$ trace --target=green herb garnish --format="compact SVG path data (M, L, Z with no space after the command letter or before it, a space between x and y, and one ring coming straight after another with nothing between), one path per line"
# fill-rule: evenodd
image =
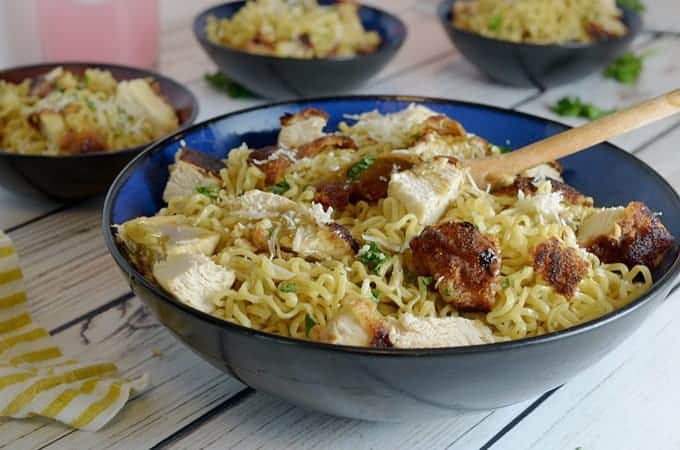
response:
M220 187L216 185L210 186L206 186L197 184L195 187L195 192L205 196L212 199L217 199L220 189Z
M643 62L645 58L651 55L651 53L647 53L642 55L637 55L631 52L625 52L609 64L604 73L605 77L614 79L621 83L630 84L637 82L641 73L643 66Z
M421 284L425 287L429 287L432 284L433 278L432 276L422 276L417 278L419 279Z
M360 261L369 269L376 273L380 266L390 258L373 242L369 242L368 246L363 247L359 254Z
M295 283L293 282L281 282L278 287L281 292L290 293L298 292L297 291L297 287Z
M622 6L624 6L634 11L635 12L640 13L644 12L645 8L645 5L639 0L618 0L618 3Z
M497 31L499 30L502 23L502 16L499 12L489 19L488 24L488 28L493 31Z
M312 328L317 325L317 322L308 314L306 314L305 320L305 324L306 336L309 337L309 334Z
M512 148L507 145L497 145L497 146L500 150L502 154L511 152L512 150Z
M379 290L375 289L373 290L371 290L371 292L373 299L376 303L379 303L380 301L380 297L381 293Z
M283 180L278 183L275 184L270 187L270 191L278 195L281 195L288 191L291 187L290 185L285 178Z
M510 280L508 278L504 278L501 283L501 287L504 289L506 289L510 287Z
M375 163L375 156L367 156L349 168L347 174L351 180L355 180L359 177L362 172L366 170Z
M561 116L569 116L586 118L590 120L594 120L605 116L615 111L616 110L604 110L592 104L582 102L579 97L569 96L571 97L564 97L557 102L551 109L552 111Z
M96 107L95 105L90 99L86 99L85 102L87 107L92 111L96 111Z
M205 74L204 77L207 82L214 88L226 93L233 98L253 98L254 94L241 85L229 79L218 71L212 74Z
M405 271L405 279L407 284L411 285L415 285L417 282L417 278L418 278L416 274L410 271Z
M443 299L447 301L452 299L453 297L453 288L449 285L445 285L443 289L443 292L441 292Z

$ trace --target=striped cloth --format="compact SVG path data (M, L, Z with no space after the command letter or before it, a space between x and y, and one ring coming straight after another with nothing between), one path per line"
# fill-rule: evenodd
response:
M146 375L133 379L121 378L114 363L84 363L65 357L46 330L33 322L27 310L27 298L17 255L10 239L0 230L0 417L24 418L37 415L51 418L76 428L92 431L100 429L120 411L132 394L145 388L149 381Z

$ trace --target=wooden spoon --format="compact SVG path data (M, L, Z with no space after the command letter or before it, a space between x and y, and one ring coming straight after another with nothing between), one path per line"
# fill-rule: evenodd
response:
M478 186L484 188L489 184L493 186L518 174L525 170L578 152L609 139L665 118L680 112L680 88L658 97L651 99L578 127L573 128L524 147L515 151L498 156L479 160L468 160L463 163L471 169L471 174Z

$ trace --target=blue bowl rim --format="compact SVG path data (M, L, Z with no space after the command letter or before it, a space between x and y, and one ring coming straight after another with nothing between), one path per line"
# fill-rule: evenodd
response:
M543 49L547 50L556 49L569 49L574 50L591 48L608 45L618 42L634 39L639 33L642 28L642 15L626 6L617 3L617 6L625 12L624 19L627 15L630 19L626 25L629 31L622 36L611 39L599 40L589 43L580 43L570 42L562 44L540 44L519 42L515 42L486 36L459 28L453 25L451 18L452 13L451 9L454 3L461 0L442 0L438 5L437 10L437 14L444 28L458 34L479 39L479 40L497 44L501 43L519 48L524 48L528 50L537 49Z
M495 343L457 347L402 349L382 349L332 344L281 336L250 328L224 320L198 310L174 298L142 275L137 270L121 253L115 241L111 219L113 207L121 187L135 171L150 155L163 150L167 145L177 142L193 132L234 116L250 112L290 105L310 104L334 101L392 101L457 105L498 112L508 113L561 128L565 130L573 127L553 120L514 110L471 102L419 96L387 95L349 95L312 98L270 103L235 111L207 120L175 133L151 145L127 164L111 185L105 199L102 215L102 224L106 245L117 264L130 279L134 279L159 298L202 321L207 321L218 327L247 336L284 345L297 345L313 350L322 350L361 355L379 355L385 357L406 357L429 356L440 357L470 353L503 351L547 343L585 333L604 326L638 309L654 297L680 273L680 251L676 256L668 270L660 279L655 280L649 291L623 307L573 327L537 336ZM680 212L680 196L666 180L647 164L630 153L611 143L603 143L618 152L621 157L629 159L658 180L673 195L676 206L675 210Z
M296 62L302 64L309 64L322 61L342 62L358 60L376 55L391 50L397 51L403 44L406 40L408 35L408 27L399 17L384 10L371 6L360 4L360 8L367 9L389 18L399 24L402 32L399 40L388 42L382 42L380 46L376 51L364 54L357 54L353 56L338 56L322 58L301 58L259 54L245 51L237 48L215 43L209 40L206 35L204 27L200 27L200 23L204 21L207 16L228 5L239 3L245 4L246 0L235 0L218 4L202 11L195 18L193 24L193 31L196 38L204 47L207 46L220 51L226 51L249 57Z
M197 98L190 89L179 82L169 77L148 69L120 64L96 62L70 61L60 61L58 62L53 62L23 65L0 70L0 78L14 72L23 70L42 69L49 70L61 66L81 67L86 68L94 68L106 70L110 68L137 72L140 78L151 77L172 85L177 89L183 92L190 99L191 107L191 113L175 132L182 131L193 125L199 113L199 104ZM102 151L83 154L65 155L27 154L16 153L0 149L0 157L31 158L35 159L46 158L50 159L55 158L67 160L96 158L97 157L135 153L139 152L153 143L159 140L149 143L124 149L109 151Z

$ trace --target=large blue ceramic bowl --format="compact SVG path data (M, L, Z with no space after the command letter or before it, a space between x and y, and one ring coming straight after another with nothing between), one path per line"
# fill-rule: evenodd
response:
M103 227L108 248L134 291L173 334L201 357L247 384L300 405L336 415L372 420L408 421L453 414L461 411L491 409L529 399L562 384L624 341L668 294L671 282L680 269L678 248L671 249L662 265L654 274L655 282L650 291L622 309L571 329L517 341L467 347L421 350L388 350L336 346L275 336L223 321L192 308L172 298L136 270L117 245L113 226L142 215L154 215L164 204L161 197L168 175L168 168L182 140L191 148L222 157L244 141L254 148L275 143L280 115L311 107L323 109L331 115L329 126L334 128L346 113L355 114L377 109L384 113L398 111L413 101L460 120L467 130L498 143L509 141L515 148L563 131L566 126L533 116L481 105L444 100L398 97L345 97L274 104L233 113L204 122L154 145L128 165L113 184L106 200L103 215ZM634 199L644 201L654 210L663 212L663 222L675 236L680 236L680 199L664 179L637 158L610 144L603 144L563 160L566 181L585 193L593 195L598 205L620 205Z
M215 6L199 14L194 21L194 34L203 48L218 67L222 73L246 87L253 92L267 98L278 99L331 95L347 92L361 84L378 72L392 59L406 39L407 31L405 24L397 17L379 9L361 5L359 10L360 18L365 29L378 32L382 39L382 44L375 52L348 57L335 57L316 59L289 58L255 54L211 42L207 39L205 29L207 17L228 18L237 12L246 2L236 1ZM332 4L336 1L322 0L319 4Z
M502 83L519 86L533 87L543 89L575 81L601 69L610 61L626 49L641 30L642 24L641 16L629 8L619 5L624 12L623 21L628 28L628 33L619 38L607 39L585 44L577 43L542 45L511 42L487 37L454 27L452 23L452 10L454 2L462 0L443 0L439 5L438 14L443 27L450 39L466 59L491 78Z

